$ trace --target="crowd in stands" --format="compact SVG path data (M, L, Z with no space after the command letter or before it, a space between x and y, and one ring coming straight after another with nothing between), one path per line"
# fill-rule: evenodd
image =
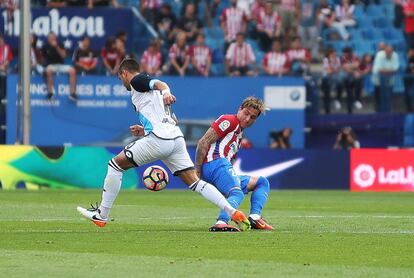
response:
M200 1L184 0L180 2L182 9L179 13L174 12L170 1L154 0L143 0L135 2L141 13L158 33L158 37L148 43L148 48L142 53L128 53L125 47L127 38L125 31L108 38L99 55L90 48L90 37L82 38L73 53L73 58L69 66L66 58L69 54L56 39L53 33L49 34L47 44L37 49L36 38L32 37L32 73L45 74L48 86L52 84L52 77L55 72L67 72L70 76L71 86L76 80L76 75L98 74L115 75L117 67L124 57L134 57L140 61L141 70L153 75L204 76L217 75L218 64L223 65L223 73L229 76L253 76L262 75L278 77L288 75L303 76L310 80L318 79L323 98L323 107L326 113L330 113L332 109L341 109L344 92L346 110L350 113L363 107L362 97L367 78L372 81L378 111L389 111L390 98L397 73L405 70L404 82L407 111L413 111L414 69L414 0L395 0L395 25L399 24L405 35L408 53L405 58L388 43L378 43L376 52L354 53L352 45L345 45L340 49L324 44L324 40L348 42L352 37L352 28L358 26L358 19L355 14L357 4L350 0L331 1L325 0L293 0L267 1L229 0L227 6L223 6L220 0L207 1L204 18L199 17ZM74 0L70 1L56 0L38 0L31 3L50 7L83 6L91 8L99 6L120 6L117 0ZM211 45L204 30L222 28L222 46ZM0 62L12 59L11 51L1 38L0 45L3 49ZM0 1L3 7L14 8L18 7L18 1ZM316 74L310 67L316 63L321 63L321 71ZM367 0L363 2L366 8L379 3L371 3ZM406 69L401 69L400 60L405 60ZM76 93L71 90L71 96L75 99ZM397 17L399 12L405 20ZM332 100L332 92L337 93ZM0 73L6 71L0 67Z

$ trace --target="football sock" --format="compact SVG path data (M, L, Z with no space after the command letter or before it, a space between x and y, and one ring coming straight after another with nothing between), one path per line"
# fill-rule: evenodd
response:
M101 204L99 208L101 217L103 218L107 218L114 202L120 190L122 182L122 178L124 170L118 166L114 159L111 159L108 164L107 174L104 181L104 186L102 196L102 200Z
M237 209L240 205L242 201L244 198L244 194L239 187L233 187L228 194L227 200L230 204L233 207ZM223 210L219 213L218 219L227 223L228 222L230 218L228 214Z
M251 196L251 204L250 215L254 214L261 215L262 210L267 200L269 191L270 189L270 185L267 179L261 176L258 180L254 190Z
M256 214L251 214L248 216L254 220L258 220L262 217L260 215Z
M229 203L226 199L217 189L217 188L210 184L202 180L199 180L188 187L193 191L200 193L203 197L222 209L226 213L231 216L236 210Z

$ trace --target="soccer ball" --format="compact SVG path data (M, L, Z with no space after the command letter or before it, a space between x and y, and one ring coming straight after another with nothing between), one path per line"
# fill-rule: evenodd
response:
M146 188L153 191L159 191L165 188L169 180L169 178L168 174L164 168L160 166L154 165L153 166L149 166L144 172L142 178L143 183Z

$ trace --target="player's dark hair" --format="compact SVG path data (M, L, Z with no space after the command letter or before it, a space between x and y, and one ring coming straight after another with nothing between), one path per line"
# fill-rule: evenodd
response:
M130 73L134 73L139 72L139 66L138 62L133 59L127 58L122 61L118 69L118 73L120 74L123 70L130 72Z

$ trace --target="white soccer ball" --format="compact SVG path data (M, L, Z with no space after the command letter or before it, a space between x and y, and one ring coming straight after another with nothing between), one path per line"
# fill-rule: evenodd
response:
M169 177L167 172L163 167L156 165L152 165L154 166L149 166L144 172L142 178L143 183L146 188L153 191L158 191L162 190L167 186L169 179Z

